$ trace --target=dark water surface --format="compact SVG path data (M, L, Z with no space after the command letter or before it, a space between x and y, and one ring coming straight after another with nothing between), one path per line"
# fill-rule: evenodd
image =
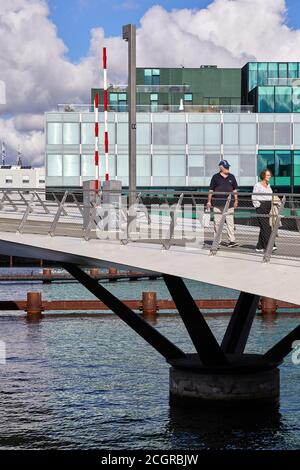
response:
M38 323L27 322L22 315L7 315L2 312L0 319L0 340L5 341L7 350L7 363L0 366L1 373L0 396L0 449L91 449L96 448L129 449L145 448L160 449L300 449L300 366L293 365L290 355L281 367L281 404L278 412L265 412L196 413L170 409L168 402L168 367L163 358L116 317L83 317L69 318L48 316ZM79 284L55 284L51 285L31 284L0 284L1 300L24 299L27 291L42 290L44 299L93 298ZM263 352L300 323L299 317L279 317L268 323L258 316L255 321L246 352ZM140 298L142 290L156 290L160 298L169 298L162 281L138 281L106 284L109 289L123 298ZM194 349L178 316L165 316L161 314L155 327L188 353ZM187 283L195 297L234 297L235 292L196 283ZM208 323L220 341L228 322L228 316L208 317Z

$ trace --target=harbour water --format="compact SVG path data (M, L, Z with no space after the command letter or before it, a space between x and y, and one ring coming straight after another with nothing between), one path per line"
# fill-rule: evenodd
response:
M199 413L170 409L168 401L168 367L163 358L133 332L120 320L114 316L86 317L46 316L41 322L28 322L21 313L2 312L0 318L0 340L6 343L7 359L6 364L1 364L0 407L0 449L142 449L298 449L300 445L300 410L299 389L300 367L292 363L289 355L281 367L281 403L278 411L264 413L260 411L256 413L245 411L236 413L204 412ZM43 291L43 299L86 299L93 298L85 289L77 284L17 284L0 284L1 300L25 299L27 291ZM299 324L299 317L280 315L269 322L258 316L255 320L247 348L247 352L263 352ZM170 298L162 280L107 283L108 289L124 299L141 298L141 291L155 290L160 298ZM155 327L188 353L194 350L180 318L175 315L167 316L161 313ZM188 281L187 284L195 298L234 298L236 292ZM216 316L207 314L207 319L218 340L222 337L228 322L229 316Z

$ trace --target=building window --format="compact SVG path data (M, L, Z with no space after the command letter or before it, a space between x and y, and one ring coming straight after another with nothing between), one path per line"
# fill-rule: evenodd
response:
M79 144L79 123L75 123L74 122L70 123L64 123L63 128L63 144L70 145Z
M39 179L39 184L45 184L45 179L43 178L44 179Z
M160 83L160 69L144 69L144 85L159 85Z
M117 103L118 99L118 94L116 93L110 93L109 98L111 104L113 104Z
M279 63L278 66L278 78L287 78L288 74L288 64L286 63Z
M291 151L275 151L275 184L278 186L290 186L291 184L292 165L291 158Z
M52 177L57 177L62 176L62 155L52 154L48 154L47 159L47 176Z
M151 94L150 95L150 112L157 112L158 110L158 95L157 93L153 93Z
M265 85L267 84L268 74L268 63L266 63L260 62L262 63L258 63L258 73L257 77L258 85Z
M294 151L294 162L293 160L294 168L294 182L295 186L300 186L300 151L298 150L299 151Z
M184 101L187 102L191 102L193 101L193 97L192 93L185 93L184 96Z
M94 144L95 140L95 128L94 123L88 123L86 122L81 124L81 143L84 145L89 144L87 145L91 145Z
M95 174L95 159L93 154L88 154L86 155L82 155L81 160L81 175L84 177L93 177Z
M269 63L268 66L268 78L274 79L278 78L278 64L276 63Z
M272 86L261 87L263 86L259 87L258 88L258 112L261 113L270 113L274 112L274 87Z
M261 171L267 168L272 172L272 177L270 183L271 185L280 186L291 186L292 166L292 152L288 150L279 150L275 151L271 150L258 151L258 166L257 164L258 176Z
M47 144L54 145L58 145L62 144L62 123L58 123L50 122L47 125Z
M292 87L277 86L276 88L275 86L275 113L281 113L288 112L288 113L292 112Z
M298 63L296 62L292 63L289 63L288 66L288 77L293 79L294 78L298 78Z
M265 151L260 151L259 150L258 155L257 165L258 177L262 171L266 169L269 169L273 175L270 181L270 185L274 185L275 164L275 158L274 151L264 150Z
M12 184L13 180L12 177L8 176L6 176L5 179L5 183L8 184Z
M73 154L68 155L64 155L63 158L63 176L66 177L70 177L79 176L80 174L80 156L77 154Z
M257 63L255 62L253 63L249 63L248 66L248 91L250 91L256 87L257 85Z
M24 176L22 179L23 184L29 184L30 180L31 179L27 176Z
M117 112L123 112L127 110L127 94L125 93L110 93L109 98L110 111L111 110L113 110Z

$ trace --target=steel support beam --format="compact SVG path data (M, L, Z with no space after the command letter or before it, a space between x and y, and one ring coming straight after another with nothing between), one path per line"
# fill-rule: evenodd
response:
M235 308L228 325L221 345L222 350L227 354L239 354L243 353L245 348L255 315L260 297L256 295L243 292L241 292L237 301Z
M207 324L203 316L181 278L175 276L163 274L163 277L169 291L174 301L180 315L190 336L201 361L204 365L227 364L228 362L225 355Z
M95 280L92 278L76 265L67 263L61 263L62 267L66 270L101 301L148 343L167 360L185 357L185 353L176 346L134 312L126 305L107 290Z
M297 327L271 348L271 349L265 353L264 358L273 362L279 362L283 360L293 349L292 345L295 340L300 340L300 325Z

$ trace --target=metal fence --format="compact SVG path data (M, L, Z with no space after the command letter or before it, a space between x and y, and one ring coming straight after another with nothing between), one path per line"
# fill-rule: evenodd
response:
M136 111L142 113L180 112L193 113L254 113L254 105L205 105L199 104L197 105L189 104L185 102L181 104L175 105L166 104L162 105L156 102L152 102L151 104L136 105ZM56 109L60 112L93 112L94 108L92 104L68 104L58 104ZM108 104L108 111L119 112L128 112L128 103ZM104 106L99 104L99 111L104 112Z
M129 191L116 192L112 191L49 191L45 194L45 190L0 189L0 232L25 233L82 238L86 240L94 239L113 240L118 243L152 243L160 245L164 249L175 247L207 250L212 255L227 252L243 253L258 257L266 263L274 258L296 259L300 257L300 194L276 194L266 195L238 192L238 204L234 207L235 198L232 194L212 193L212 208L207 209L208 192L182 192L158 190L138 191L134 194L135 204L129 208Z

